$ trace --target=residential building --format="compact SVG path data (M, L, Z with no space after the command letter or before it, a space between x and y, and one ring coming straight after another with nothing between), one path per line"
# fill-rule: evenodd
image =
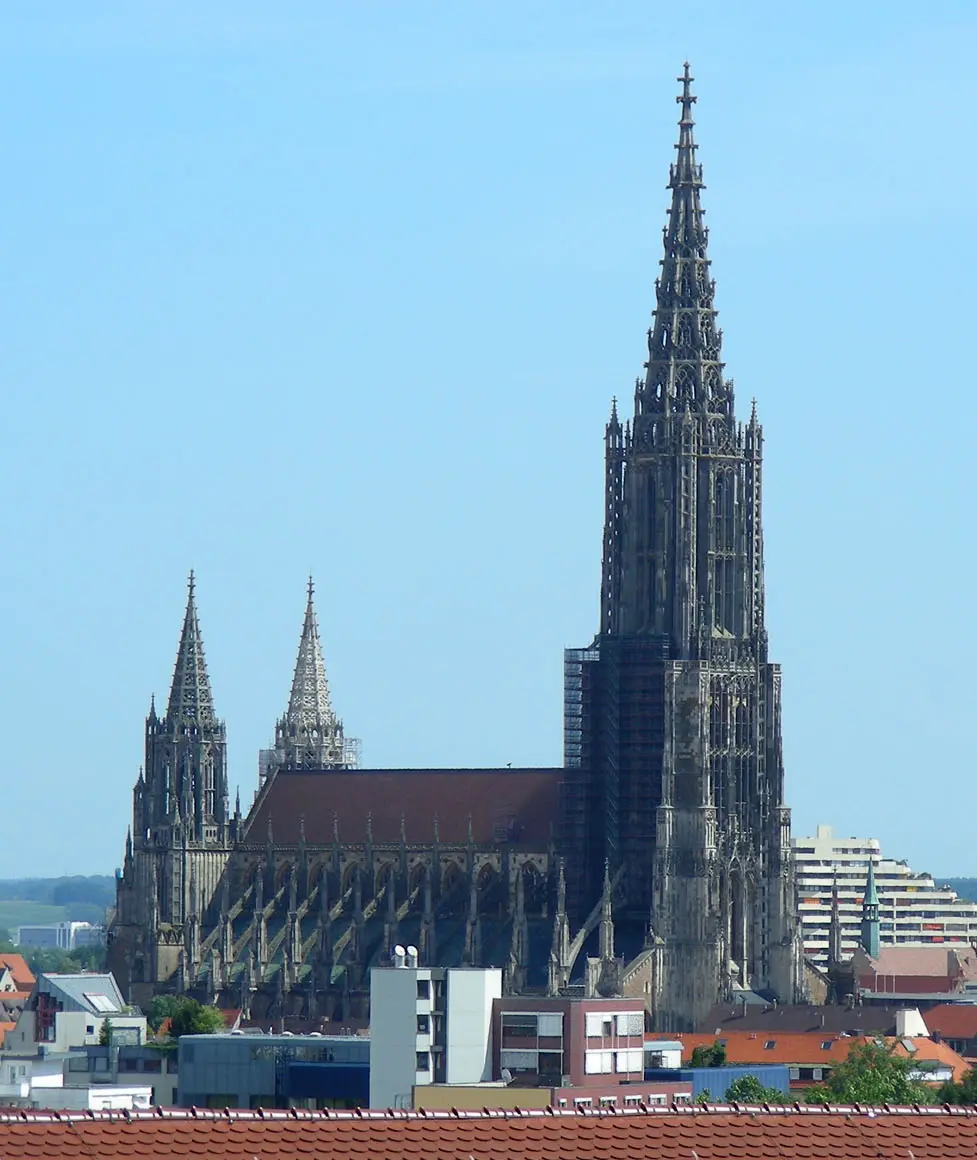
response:
M853 952L850 967L861 1002L901 1000L923 1005L946 1001L951 995L970 1003L977 1002L977 950L969 946L935 946L915 947L903 945L882 947L874 958L866 949L859 947Z
M183 1107L215 1108L364 1107L368 1105L371 1046L369 1037L353 1035L343 1036L272 1034L239 1031L209 1035L182 1036L178 1043L178 1102Z
M492 1079L492 1044L493 1002L502 995L502 969L493 968L434 968L417 966L417 949L396 946L391 966L374 968L371 974L371 1036L370 1107L410 1107L414 1087L434 1083L478 1083Z
M977 941L977 904L961 898L948 887L939 887L930 874L914 872L906 862L884 858L878 838L836 837L831 826L818 824L814 835L792 839L798 905L805 956L823 969L828 966L833 891L837 891L841 931L841 956L848 959L861 943L864 900L870 864L873 869L877 896L880 946L969 945Z
M883 1157L934 1159L977 1156L977 1110L964 1108L828 1108L800 1105L786 1108L627 1108L610 1115L554 1110L409 1112L350 1112L174 1110L161 1115L155 1112L63 1114L0 1113L0 1151L6 1160L34 1160L39 1156L55 1156L62 1160L131 1160L134 1156L183 1160L218 1160L257 1156L265 1160L292 1160L300 1154L338 1159L401 1160L409 1156L469 1157L475 1160L592 1160L596 1156L634 1160L681 1160L735 1157L829 1157L833 1160L879 1160Z
M743 1067L773 1064L786 1065L789 1070L791 1091L801 1091L828 1078L835 1067L846 1060L852 1048L869 1043L882 1042L898 1056L913 1060L911 1078L934 1085L950 1080L958 1082L969 1068L967 1062L946 1043L936 1041L923 1034L905 1034L890 1039L876 1036L854 1036L812 1032L796 1034L724 1031L721 1035L680 1035L683 1046L683 1064L688 1064L696 1047L709 1048L718 1042L725 1050L728 1065ZM920 1021L915 1027L909 1025L909 1032L927 1029Z
M126 1004L112 975L93 973L64 974L42 973L38 977L14 1028L5 1034L4 1053L28 1057L64 1053L71 1048L98 1044L105 1023L110 1022L115 1043L145 1043L147 1028L145 1016Z
M926 1010L923 1017L930 1036L935 1039L941 1039L971 1063L977 1062L977 1004L969 1003L949 1003L932 1007Z

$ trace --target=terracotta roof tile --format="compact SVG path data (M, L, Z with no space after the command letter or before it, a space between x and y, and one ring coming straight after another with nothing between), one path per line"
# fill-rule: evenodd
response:
M374 843L398 843L402 816L408 843L427 843L433 839L433 817L438 816L440 841L448 843L465 842L469 816L475 842L483 845L498 840L497 826L508 827L511 841L524 844L550 841L550 821L557 813L562 769L507 769L483 769L312 771L280 771L259 798L247 823L249 840L265 844L270 819L276 843L294 846L299 841L299 819L303 817L306 839L311 845L327 845L333 841L333 816L337 816L341 841L364 841L369 813Z
M673 1036L683 1044L682 1061L687 1065L696 1046L710 1047L718 1040L724 1042L728 1064L784 1064L808 1067L835 1066L847 1059L850 1050L854 1047L877 1041L878 1036L843 1036L814 1032L788 1034L757 1032L722 1031L719 1035L683 1034ZM911 1040L916 1050L910 1054L901 1039L887 1038L883 1041L903 1057L910 1055L920 1061L937 1061L953 1068L955 1079L959 1081L968 1066L966 1061L946 1044L920 1037Z
M432 1160L474 1157L478 1160L594 1160L603 1156L645 1160L686 1160L694 1153L701 1160L782 1160L787 1156L803 1160L863 1160L912 1155L918 1160L944 1160L949 1156L977 1155L977 1111L966 1109L868 1109L796 1107L778 1110L713 1108L631 1109L616 1112L438 1113L353 1113L168 1111L149 1113L0 1113L0 1154L7 1160L49 1157L77 1160L147 1157L153 1160L208 1157L214 1160L280 1160L327 1155L335 1160L363 1157L380 1160L416 1155Z

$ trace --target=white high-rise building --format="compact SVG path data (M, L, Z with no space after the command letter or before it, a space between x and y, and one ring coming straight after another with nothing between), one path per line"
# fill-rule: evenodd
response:
M929 874L915 874L906 862L883 858L877 838L836 838L830 826L818 825L814 837L793 837L797 894L805 956L822 967L827 965L833 889L837 880L842 936L842 958L848 958L860 943L863 894L870 862L874 863L880 910L880 940L882 945L926 946L935 944L966 945L977 944L977 904L959 898L949 887L939 887Z

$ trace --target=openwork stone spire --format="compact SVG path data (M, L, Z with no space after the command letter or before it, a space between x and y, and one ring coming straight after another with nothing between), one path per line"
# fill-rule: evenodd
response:
M636 391L636 417L649 412L662 414L689 409L694 412L723 415L732 419L732 386L723 379L721 355L721 333L716 324L714 301L715 284L711 277L707 253L708 231L704 224L699 191L704 187L701 165L697 164L692 109L697 98L691 93L692 76L687 62L679 81L683 89L676 99L681 107L676 159L670 169L671 204L664 233L664 254L657 286L657 305L649 338L649 355L644 383L639 380Z
M332 710L314 604L314 586L310 576L307 592L307 601L288 707L276 727L276 762L277 767L317 769L341 766L343 762L343 726Z
M206 663L195 598L195 578L192 570L188 579L188 596L185 614L167 709L167 720L171 725L178 722L208 725L216 721L212 692Z

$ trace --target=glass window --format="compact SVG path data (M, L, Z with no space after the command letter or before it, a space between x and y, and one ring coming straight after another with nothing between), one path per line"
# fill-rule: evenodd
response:
M502 1025L503 1041L515 1038L536 1038L538 1033L537 1014L507 1013L502 1015Z
M423 1051L416 1052L416 1071L421 1072L428 1072L430 1069L430 1059L429 1052Z
M563 1017L562 1013L554 1013L540 1013L538 1016L538 1033L541 1038L550 1037L561 1037L563 1032Z
M417 981L417 999L428 1000L430 997L430 981L422 978Z
M417 1034L429 1034L430 1030L430 1017L426 1014L419 1014L417 1017Z

